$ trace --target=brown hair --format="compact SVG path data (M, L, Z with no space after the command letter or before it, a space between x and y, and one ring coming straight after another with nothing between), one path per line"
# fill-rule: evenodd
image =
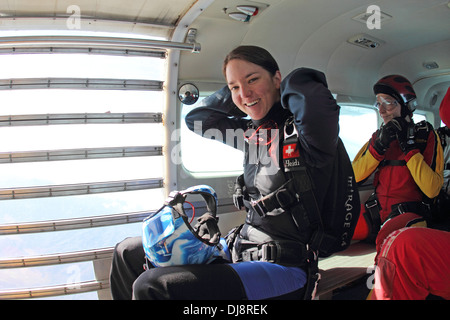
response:
M226 79L226 68L229 62L234 59L239 59L247 61L260 66L267 70L273 77L279 69L278 64L270 53L266 50L260 47L256 46L240 46L232 50L225 58L223 63L223 67L222 71Z

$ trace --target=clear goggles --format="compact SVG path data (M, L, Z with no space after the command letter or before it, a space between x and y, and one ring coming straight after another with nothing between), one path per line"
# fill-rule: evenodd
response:
M397 100L393 99L385 99L381 97L378 97L376 102L375 102L374 106L379 110L382 108L383 108L388 111L392 111L393 110L398 106L400 106L400 105Z

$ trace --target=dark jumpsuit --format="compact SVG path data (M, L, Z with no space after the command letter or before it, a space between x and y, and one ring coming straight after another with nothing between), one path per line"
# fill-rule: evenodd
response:
M127 239L116 246L111 273L111 289L113 298L118 299L229 299L302 299L304 295L304 287L307 280L306 272L302 268L260 261L241 261L241 251L251 245L273 240L290 240L307 243L310 234L295 223L289 211L280 208L271 214L263 217L256 213L252 207L246 206L247 214L246 219L233 245L229 248L233 257L233 262L219 259L208 265L190 265L156 268L151 268L144 272L142 267L145 261L140 237ZM324 74L312 69L303 68L292 71L281 83L281 101L275 104L264 119L257 121L242 118L232 101L228 88L224 88L203 100L201 106L190 112L186 117L186 123L190 129L202 134L209 129L219 130L223 137L227 137L227 130L238 132L253 131L270 120L270 124L277 132L267 144L255 148L235 135L233 141L223 141L237 148L243 148L245 153L244 162L244 178L245 186L250 198L255 200L279 188L286 180L281 159L284 122L293 115L299 137L300 154L308 167L315 187L314 192L318 203L319 209L323 208L324 199L332 169L337 146L339 127L339 107L328 89ZM201 127L201 133L193 129Z

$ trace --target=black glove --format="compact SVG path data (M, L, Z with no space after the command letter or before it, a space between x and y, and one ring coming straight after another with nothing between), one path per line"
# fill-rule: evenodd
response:
M194 230L196 230L198 235L212 244L218 244L220 239L221 234L217 223L218 219L208 212L207 212L197 219L197 223L194 227Z
M399 117L400 118L395 118L390 121L382 126L379 131L378 135L374 142L374 148L380 155L384 155L391 142L396 139L399 132L403 131L403 124L402 120L406 122L404 119Z

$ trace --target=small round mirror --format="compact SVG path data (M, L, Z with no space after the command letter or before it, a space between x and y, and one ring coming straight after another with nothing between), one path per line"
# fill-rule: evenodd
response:
M198 88L194 85L190 83L188 83L181 86L178 91L178 97L181 102L186 105L191 105L197 102L199 98L199 92Z

